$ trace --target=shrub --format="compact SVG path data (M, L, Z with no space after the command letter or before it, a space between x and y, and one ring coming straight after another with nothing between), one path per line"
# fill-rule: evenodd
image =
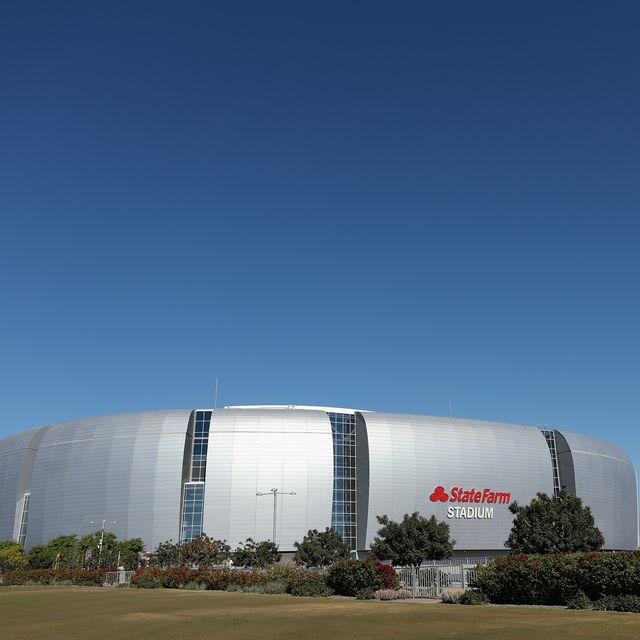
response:
M308 578L295 581L288 589L289 593L294 596L305 597L328 597L333 595L333 590L327 586L324 580L318 579Z
M640 597L636 595L623 595L613 596L609 595L599 599L593 603L593 608L594 610L627 612L640 613Z
M607 553L601 552L589 552L560 555L519 555L499 558L485 566L478 568L477 585L488 597L491 602L499 603L564 605L581 591L593 601L608 595L640 595L640 554L636 552Z
M462 605L482 605L487 603L487 597L482 593L474 589L466 589L460 596L458 603Z
M276 594L289 592L298 595L326 596L334 593L327 586L323 575L295 567L274 566L264 570L195 569L182 566L163 569L158 567L149 567L136 570L131 581L131 587L148 589L163 588L170 588L194 590L221 590ZM63 584L101 586L105 580L106 569L97 570L75 569L44 569L40 570L22 570L5 573L2 580L3 585L18 585L33 584L44 585Z
M159 588L161 586L159 574L159 569L148 568L146 569L140 569L135 572L130 583L132 587L147 589Z
M282 581L287 583L297 575L300 571L298 568L283 564L272 564L265 569L264 573L268 581Z
M386 587L388 589L396 589L399 585L399 578L397 573L394 568L390 565L376 560L375 565L377 571L381 573Z
M380 562L369 559L364 561L360 560L342 560L335 563L330 567L327 573L327 585L332 588L338 595L355 596L360 590L370 590L372 593L377 590L394 588L398 587L398 576L393 568Z
M186 590L206 590L207 588L206 583L194 580L190 580L179 587Z
M326 586L322 575L294 567L272 566L265 570L254 569L247 570L211 569L204 568L194 569L186 567L172 567L164 569L153 567L137 570L132 580L132 585L141 588L194 588L193 583L198 584L198 589L237 591L265 593L283 593L291 590L292 586L301 581L314 581Z
M27 584L48 585L53 585L68 584L80 586L101 586L105 580L106 569L97 570L77 569L43 569L39 570L22 570L10 572L6 572L3 576L3 585L23 585Z
M263 589L263 593L268 594L283 594L287 592L287 583L283 581L277 581L274 580L267 582L263 585L261 585Z
M441 591L441 599L443 603L454 604L458 604L463 593L464 593L464 589L458 588L446 588Z
M584 610L592 608L593 604L590 598L582 591L578 591L574 596L567 600L566 605L569 609Z
M385 601L395 600L402 599L408 599L413 597L411 591L404 589L381 589L373 592L373 598L378 600Z
M369 600L373 599L373 597L374 591L370 588L365 588L358 590L355 595L356 599L361 600Z
M226 570L211 570L209 571L201 571L199 579L205 584L207 590L224 590L230 581L230 572Z

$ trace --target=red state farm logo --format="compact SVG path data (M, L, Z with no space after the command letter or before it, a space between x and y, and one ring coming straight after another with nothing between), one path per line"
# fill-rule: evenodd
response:
M449 497L445 491L443 486L436 486L434 492L430 496L430 500L433 502L444 502L448 501Z
M430 502L445 502L478 503L489 503L510 504L511 500L511 493L503 491L493 491L489 486L481 490L476 490L475 488L467 489L461 487L453 486L450 491L450 494L446 492L443 486L436 486L433 493L429 496Z

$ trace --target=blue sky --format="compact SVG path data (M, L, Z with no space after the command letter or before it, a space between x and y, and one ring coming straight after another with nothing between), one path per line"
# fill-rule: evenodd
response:
M3 5L0 41L0 435L56 420L119 411L211 405L213 378L220 377L220 404L259 403L321 404L429 414L459 416L557 426L602 437L625 447L638 465L639 331L640 84L637 3L457 3L28 2Z

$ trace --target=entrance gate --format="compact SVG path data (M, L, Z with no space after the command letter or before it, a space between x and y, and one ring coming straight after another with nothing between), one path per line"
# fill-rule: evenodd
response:
M401 587L412 591L414 597L421 598L439 598L443 589L452 588L466 589L474 584L477 574L477 565L451 564L444 565L430 565L422 566L417 570L412 567L395 567L399 577Z

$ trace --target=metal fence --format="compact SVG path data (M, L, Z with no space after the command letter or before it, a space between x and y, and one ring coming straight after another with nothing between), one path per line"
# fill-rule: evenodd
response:
M432 566L455 565L464 565L469 566L484 565L495 559L495 556L463 556L446 559L425 561L424 561L422 566Z
M444 565L424 565L417 569L410 567L394 567L399 574L400 586L412 591L414 597L423 598L439 598L443 589L452 588L465 589L474 585L477 575L477 565L455 564L448 564Z
M107 572L105 577L105 581L103 586L108 587L116 587L120 585L129 585L134 574L134 571L116 571L114 572Z

